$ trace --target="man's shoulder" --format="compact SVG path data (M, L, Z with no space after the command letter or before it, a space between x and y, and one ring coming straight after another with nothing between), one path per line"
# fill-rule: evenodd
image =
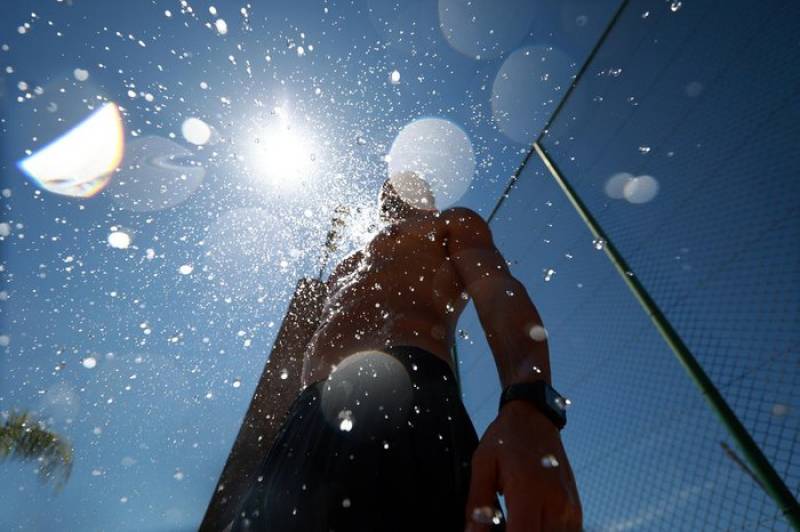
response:
M478 213L471 209L464 207L453 207L442 211L440 216L448 226L450 231L469 230L473 231L480 230L488 230L488 223Z
M356 249L348 254L342 259L338 262L337 268L342 268L351 269L357 265L361 262L365 255L364 249Z
M359 266L364 257L364 253L363 249L357 249L347 255L334 266L329 275L327 282L329 288L340 279L353 273Z
M359 260L363 257L364 253L364 248L358 248L348 253L340 262L344 262L350 260L350 261L355 260Z

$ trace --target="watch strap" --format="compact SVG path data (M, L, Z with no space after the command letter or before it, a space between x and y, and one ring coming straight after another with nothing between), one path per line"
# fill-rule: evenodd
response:
M566 424L566 412L565 410L566 400L552 388L549 384L542 380L537 381L513 384L504 389L500 397L499 409L500 411L507 402L515 400L523 400L532 404L556 426L560 431ZM548 396L555 399L552 401L548 401ZM558 399L562 401L558 405Z

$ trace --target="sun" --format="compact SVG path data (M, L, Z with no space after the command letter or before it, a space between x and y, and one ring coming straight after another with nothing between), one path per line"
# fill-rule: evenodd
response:
M250 150L251 170L256 173L255 177L273 187L281 189L295 189L311 178L316 166L316 159L315 146L309 137L293 127L284 120L279 123L270 125L255 131Z

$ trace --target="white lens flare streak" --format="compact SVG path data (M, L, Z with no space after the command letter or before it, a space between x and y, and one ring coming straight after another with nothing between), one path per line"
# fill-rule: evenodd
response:
M18 167L39 186L47 191L66 196L87 198L96 194L108 184L112 174L122 160L124 152L124 133L123 120L116 103L110 102L105 104L82 122L49 144L18 163Z

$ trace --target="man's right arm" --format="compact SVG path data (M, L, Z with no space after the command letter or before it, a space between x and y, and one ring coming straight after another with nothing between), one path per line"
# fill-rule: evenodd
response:
M509 401L486 430L473 456L471 483L466 510L468 532L482 532L490 530L485 518L487 506L491 514L497 491L504 494L508 510L507 532L577 531L581 529L582 511L576 484L557 427L533 405L524 401ZM479 215L467 209L450 209L443 214L448 225L448 251L468 294L472 297L497 365L502 385L543 379L550 382L550 369L547 342L539 315L522 284L511 275L502 256L493 243L489 227ZM476 511L481 519L475 520Z
M503 257L495 246L487 223L476 213L468 209L458 208L445 211L444 215L449 227L448 234L448 251L461 280L473 302L495 358L502 386L506 387L515 383L543 379L550 383L550 365L547 340L540 316L522 283L512 276Z

